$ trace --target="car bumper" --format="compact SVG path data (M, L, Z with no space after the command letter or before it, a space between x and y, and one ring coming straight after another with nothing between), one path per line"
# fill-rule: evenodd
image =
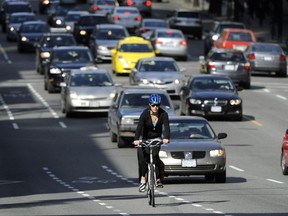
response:
M242 83L246 83L250 82L251 77L250 76L250 72L248 71L233 71L225 72L211 71L210 73L214 75L221 75L230 77L234 83L238 84Z
M89 100L75 99L71 99L68 104L69 110L75 112L108 112L110 106L112 102L112 100Z
M271 72L286 71L287 69L287 63L286 63L282 62L284 63L274 64L260 64L250 63L251 67L251 71L266 72Z
M159 55L172 56L178 56L176 57L181 56L179 57L187 56L188 50L187 52L187 47L179 46L171 47L165 46L167 47L159 46L156 45L156 50L158 50L160 52Z
M177 29L182 31L184 35L188 35L197 36L201 35L202 36L203 27L201 26L192 26L180 25L176 25L172 27L175 29Z
M173 84L167 85L151 84L145 84L142 83L138 85L141 86L145 86L154 87L165 90L170 96L179 96L180 92L181 89L183 85L178 84L180 85Z

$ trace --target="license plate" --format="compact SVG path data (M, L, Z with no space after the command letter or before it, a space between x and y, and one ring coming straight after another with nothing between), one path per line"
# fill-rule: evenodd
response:
M100 105L98 101L93 101L91 102L90 103L90 107L99 107L99 105Z
M221 112L222 111L222 107L220 106L212 106L211 108L211 112Z
M273 60L271 56L265 56L264 59L266 61L272 61Z
M243 51L246 49L246 46L243 46L235 45L234 44L233 49Z
M173 46L174 47L176 45L172 42L166 42L165 45L168 46Z
M182 167L196 167L196 160L194 159L190 159L186 160L188 159L183 159L182 161L182 165L181 163Z
M224 68L226 70L235 70L235 66L233 65L225 65Z
M89 102L87 101L80 101L78 104L78 106L82 107L86 107L89 106Z

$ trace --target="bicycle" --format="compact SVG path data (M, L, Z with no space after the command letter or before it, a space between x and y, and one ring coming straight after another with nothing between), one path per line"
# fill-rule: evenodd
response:
M158 147L163 144L163 142L161 138L153 138L155 139L141 140L140 139L140 143L138 147L147 147L149 150L150 161L149 162L147 165L148 165L147 180L147 184L146 188L147 188L148 201L149 205L153 205L151 206L155 207L155 189L157 185L156 182L156 176L155 165L153 159L153 148Z

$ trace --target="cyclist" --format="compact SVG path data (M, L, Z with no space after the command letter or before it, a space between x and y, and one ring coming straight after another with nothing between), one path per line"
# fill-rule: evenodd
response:
M139 139L141 135L143 140L149 139L158 138L163 136L163 144L169 144L170 134L169 119L166 111L160 107L161 99L160 95L156 94L152 94L149 98L149 107L145 108L140 116L138 125L136 130L133 145L139 145L140 143ZM140 179L139 192L145 192L146 188L146 180L145 176L147 172L148 168L147 164L149 161L149 151L146 151L146 147L141 147L143 148L138 148L137 154L138 158L138 162L140 175ZM161 161L159 157L160 146L153 148L153 153L155 164L156 169L157 185L159 187L164 187L160 180L160 165ZM162 130L164 125L164 131Z

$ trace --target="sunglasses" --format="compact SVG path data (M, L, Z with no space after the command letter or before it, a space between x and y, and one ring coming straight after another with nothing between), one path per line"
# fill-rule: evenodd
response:
M150 104L151 107L159 107L161 105L159 104Z

